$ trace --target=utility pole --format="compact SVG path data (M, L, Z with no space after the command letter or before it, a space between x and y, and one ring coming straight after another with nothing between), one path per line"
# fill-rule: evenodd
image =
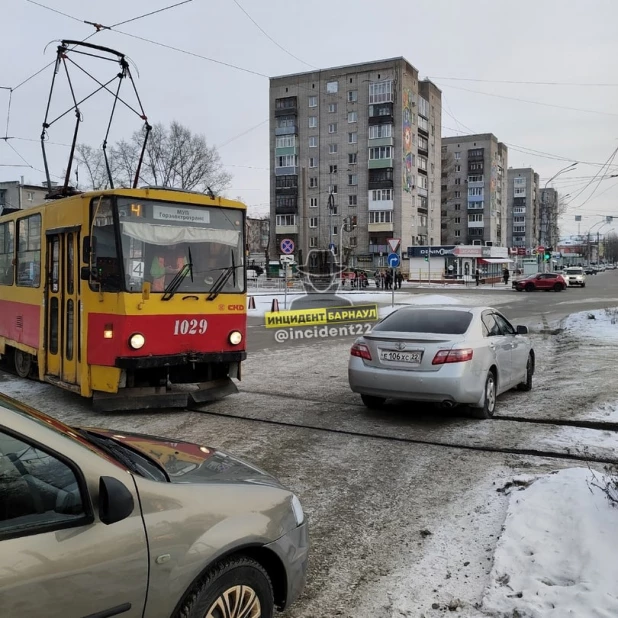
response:
M302 258L303 264L308 260L309 242L308 234L309 226L308 194L307 181L307 171L304 166L301 171L302 195L302 202L303 206L302 211L302 241L301 245L302 249L302 255L298 262L300 264Z

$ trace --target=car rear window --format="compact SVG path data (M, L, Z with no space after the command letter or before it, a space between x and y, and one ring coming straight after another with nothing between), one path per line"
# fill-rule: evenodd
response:
M573 275L583 274L583 269L579 268L574 268L576 269L568 269L566 270L566 274Z
M372 331L390 331L455 335L464 334L467 330L472 320L472 313L464 311L428 310L402 310L394 312L374 327Z

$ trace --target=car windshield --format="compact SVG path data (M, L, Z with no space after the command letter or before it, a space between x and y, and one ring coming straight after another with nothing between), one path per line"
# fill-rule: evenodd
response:
M464 311L427 309L411 310L404 309L391 314L373 328L373 332L378 331L387 331L459 335L464 334L468 329L472 320L472 313Z
M208 293L224 271L234 265L234 271L221 288L220 293L244 292L244 255L243 244L244 216L241 210L148 200L132 200L128 198L118 198L116 204L110 199L95 198L92 203L94 244L91 262L96 271L96 281L104 291L116 291L141 292L144 282L149 282L153 293L164 293L181 270L185 275L177 289L178 293ZM116 241L120 237L120 248Z

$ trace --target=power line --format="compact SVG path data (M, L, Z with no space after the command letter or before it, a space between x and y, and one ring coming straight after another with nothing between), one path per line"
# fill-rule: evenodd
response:
M33 0L25 0L29 3L40 7L78 22L83 23L83 21L71 15L58 10L47 6Z
M448 77L431 77L431 76L426 79L437 80L458 81L489 83L520 84L531 85L564 86L593 87L618 87L618 83L588 83L566 82L553 82L531 81L501 80L476 79L470 78Z
M254 126L231 138L225 142L215 147L219 150L230 143L254 130L267 123L270 119L267 119Z
M137 16L121 22L119 22L109 27L111 29L115 28L118 26L122 25L139 20L140 19L160 13L194 1L195 0L181 0L183 1L150 12L142 15Z
M309 67L314 69L318 69L318 68L304 61L296 56L288 50L281 45L266 32L255 20L243 7L237 0L232 0L237 6L257 28L273 43L279 48L287 54L296 60Z
M512 100L540 106L581 112L586 113L590 113L609 116L618 116L616 113L606 112L596 110L592 110L563 106L524 99L480 91L455 86L447 85L445 87L459 90L483 95L498 98Z
M599 179L595 188L588 198L584 202L575 208L580 208L590 201L598 189L600 185L602 178ZM607 165L609 166L616 156L618 152L618 147L613 152L609 159L608 158ZM576 197L580 195L585 191L588 186L594 182L594 177L587 186L579 193ZM600 173L603 168L599 169L599 173ZM577 198L573 198L572 201Z

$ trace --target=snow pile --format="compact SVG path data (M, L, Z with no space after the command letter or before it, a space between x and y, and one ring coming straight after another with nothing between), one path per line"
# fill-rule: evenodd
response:
M594 339L603 341L605 343L613 343L618 341L618 307L616 308L610 308L572 314L566 318L563 324L564 328L572 334L578 337L589 341Z
M618 508L611 506L607 496L596 485L603 485L603 478L584 468L571 468L538 479L525 489L512 492L504 530L496 550L490 585L481 607L491 615L503 618L564 618L568 616L585 618L618 616L618 553L616 542L618 535Z

